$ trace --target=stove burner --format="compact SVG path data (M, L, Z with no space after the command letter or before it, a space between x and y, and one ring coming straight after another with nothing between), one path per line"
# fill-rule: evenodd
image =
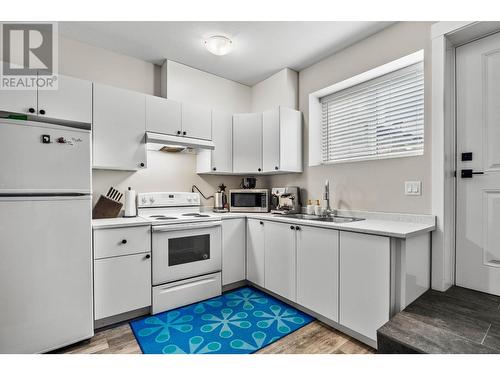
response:
M163 215L151 215L150 218L155 218L157 220L172 220L177 218L175 217L170 217Z
M210 217L210 215L203 214L197 213L185 213L187 214L182 214L182 216L186 216L199 217Z

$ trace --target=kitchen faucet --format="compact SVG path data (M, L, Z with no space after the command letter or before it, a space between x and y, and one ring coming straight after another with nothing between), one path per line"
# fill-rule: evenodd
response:
M335 216L335 210L331 208L330 203L330 187L329 180L326 180L325 182L324 193L323 199L326 201L326 205L325 214L327 216Z

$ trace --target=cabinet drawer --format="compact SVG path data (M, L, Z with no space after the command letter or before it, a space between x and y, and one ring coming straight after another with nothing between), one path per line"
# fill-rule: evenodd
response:
M94 259L98 259L124 255L142 253L151 251L150 226L138 226L136 227L113 228L107 229L98 229L94 230Z
M95 320L101 319L145 307L150 306L151 302L151 258L150 254L136 254L126 256L95 260L94 263L94 296Z

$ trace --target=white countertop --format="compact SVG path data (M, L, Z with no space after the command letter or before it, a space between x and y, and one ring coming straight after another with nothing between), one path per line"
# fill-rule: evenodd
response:
M224 213L215 213L211 212L212 215L219 216L222 220L242 218L250 218L288 223L341 230L363 233L385 236L399 238L406 238L429 232L435 230L435 218L430 215L421 215L374 213L367 212L364 214L360 211L356 211L354 216L359 217L365 217L365 220L343 223L324 222L312 220L297 219L269 213L236 213L232 212ZM150 225L150 221L140 217L128 218L119 217L111 219L100 219L92 220L93 229L122 227L144 225ZM342 212L342 216L349 216Z
M100 219L92 219L92 225L93 229L111 228L122 227L133 226L150 225L150 221L144 219L139 217L123 218L125 217L116 217L118 218Z

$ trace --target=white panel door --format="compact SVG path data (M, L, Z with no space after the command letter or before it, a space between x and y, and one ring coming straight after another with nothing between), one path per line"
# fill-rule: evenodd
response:
M265 247L264 241L265 237L264 226L268 223L266 222L254 219L247 219L247 248L246 271L248 280L262 287L265 287Z
M297 246L297 303L338 323L338 303L339 251L338 247L339 239L339 232L335 230L303 226L299 226L296 236Z
M94 278L95 320L97 320L149 306L151 305L151 254L138 254L100 259L94 261Z
M233 173L243 173L256 174L262 171L262 114L258 113L248 113L244 114L235 114L233 117Z
M263 121L262 125L263 131L262 145L263 155L263 172L272 172L280 170L280 122L279 109L276 109L263 112Z
M145 99L146 101L146 131L174 135L181 135L182 128L181 119L181 104L172 100L150 95L146 95Z
M93 164L94 168L125 170L136 170L146 166L145 128L145 95L143 94L99 84L94 84L93 107Z
M500 295L500 120L500 34L495 34L457 48L456 53L457 143L457 198L456 249L456 284L461 286L494 294ZM472 178L461 177L464 169L485 174L474 174ZM472 161L462 161L462 153L472 153Z
M212 171L222 173L232 173L232 124L233 118L232 114L213 110L212 115L212 120L213 140L215 148L211 153L211 157Z
M79 197L0 197L0 353L28 353L43 352L62 347L93 336L91 217L91 196Z
M371 339L376 341L376 331L390 319L390 238L372 235L341 231L340 236L340 289L339 304L340 308L339 323Z
M245 273L246 268L246 219L228 219L222 221L222 285L226 285L247 279Z
M38 116L42 118L56 119L86 123L92 123L92 82L71 77L60 75L58 77L58 86L57 90L38 90Z
M0 90L0 111L12 112L21 114L34 115L36 114L37 104L37 92L36 88L32 90Z
M265 288L292 301L296 301L296 249L295 238L296 226L288 224L273 222L270 221L265 223Z
M182 106L182 135L189 137L210 140L212 139L212 122L211 109L209 108L191 104L183 103Z

